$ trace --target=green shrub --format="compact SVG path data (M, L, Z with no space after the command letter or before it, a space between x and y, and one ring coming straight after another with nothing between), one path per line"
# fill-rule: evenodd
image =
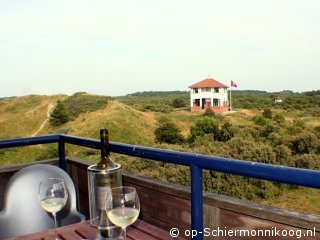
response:
M184 106L186 106L185 101L181 98L175 98L172 102L172 106L176 108L186 107Z
M196 137L199 136L203 136L206 134L212 134L212 138L214 138L215 135L217 135L219 128L218 128L219 126L217 120L214 119L209 117L202 117L196 121L195 125L192 126L190 130L191 135L190 139L192 143Z
M275 130L273 125L269 124L265 126L264 127L264 128L261 134L262 136L268 139L270 136L274 131Z
M277 124L281 125L285 124L285 118L283 114L281 113L276 113L273 118L273 119Z
M268 163L276 163L276 155L273 151L273 148L266 143L261 142L257 142L254 140L249 140L240 136L236 136L226 143L228 147L230 155L233 158L243 160L248 160L257 162Z
M214 117L216 116L215 112L210 108L207 108L204 113L203 116Z
M244 125L238 126L236 127L238 128L234 129L238 136L244 139L252 139L256 141L261 141L261 132L263 131L263 127L258 125L251 124L249 125Z
M314 127L314 128L315 133L319 139L320 137L320 126L315 126L317 127Z
M243 198L251 200L260 199L266 199L274 196L280 194L280 186L263 180L256 179L239 176L234 175L210 171L204 171L203 181L204 189L205 191L209 191L238 198L243 199Z
M179 133L181 132L179 128L173 123L171 122L163 122L159 127L155 129L154 133L156 142L163 143L175 144L183 142L183 136Z
M294 158L295 163L295 167L302 168L310 169L319 170L320 166L320 156L315 154L304 154L302 155L296 155Z
M291 149L287 147L288 146L281 144L283 145L279 145L275 147L274 148L273 152L274 151L276 155L276 160L280 165L284 165L294 167L295 165L291 160L292 153Z
M269 109L265 109L262 114L263 117L270 119L272 119L272 113L271 109L267 108Z
M306 132L308 133L303 133L295 137L291 140L289 144L291 149L294 154L307 154L311 153L317 149L319 145L317 138L314 134L310 133Z
M157 104L155 105L151 104L147 104L149 105L145 105L141 110L144 112L157 112L168 113L170 112L172 107L168 105L162 104Z
M267 137L273 147L280 145L284 143L284 136L276 132L272 132L267 136L269 137Z
M70 117L69 118L69 113L66 108L63 102L59 100L58 100L56 105L51 114L50 115L50 119L49 121L51 125L55 126L59 126L69 121Z
M90 112L97 111L97 110L105 108L108 102L108 101L112 99L113 98L105 96L91 95L83 92L79 92L69 97L64 100L64 103L70 115L70 118L73 119L77 118L80 114Z
M267 125L268 121L265 117L261 116L254 116L252 119L254 123L258 125L263 126Z
M36 161L51 159L58 158L59 154L58 147L56 144L49 144L45 146L44 149L40 150L35 158Z
M227 122L225 123L224 123L217 133L218 134L214 135L214 139L217 141L221 141L224 142L229 141L233 136L234 138L234 134L235 130L232 127L231 123Z
M305 129L305 123L300 119L294 119L293 123L293 127L296 128Z

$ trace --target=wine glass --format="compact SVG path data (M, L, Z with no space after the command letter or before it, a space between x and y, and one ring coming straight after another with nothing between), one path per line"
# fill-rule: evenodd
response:
M49 178L40 182L38 192L38 197L40 202L40 206L45 210L48 212L52 213L54 220L56 240L60 240L60 239L57 234L57 226L56 213L62 209L66 204L68 198L68 194L63 179L59 178Z
M126 239L126 227L134 223L137 219L140 212L140 203L138 195L136 189L132 187L123 186L121 187L116 187L111 189L107 197L107 215L111 222L117 226L121 227L123 230L123 239Z

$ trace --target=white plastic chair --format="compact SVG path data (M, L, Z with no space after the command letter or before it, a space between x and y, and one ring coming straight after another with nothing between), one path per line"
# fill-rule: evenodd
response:
M86 220L85 216L76 210L76 192L71 178L65 171L55 166L46 164L36 164L22 169L12 176L7 186L4 203L4 207L0 214L0 239L3 239L11 237L50 229L54 227L54 221L52 215L43 210L40 206L38 198L38 188L39 184L43 179L50 178L60 178L64 179L68 193L68 200L64 209L57 213L58 226L62 226Z

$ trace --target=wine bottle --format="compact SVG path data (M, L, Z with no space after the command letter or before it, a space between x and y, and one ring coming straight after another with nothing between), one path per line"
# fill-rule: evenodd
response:
M115 165L113 161L110 157L110 153L109 138L108 129L100 129L100 140L101 158L97 165L97 169L104 170L110 168L115 167Z
M110 189L113 187L118 187L121 182L121 177L118 172L114 172L114 170L120 168L113 161L110 156L110 151L108 129L100 129L100 144L101 156L100 160L97 164L96 169L109 174L99 174L97 177L97 202L99 213L99 228L102 229L109 228L111 224L107 216L106 208L108 193L110 193Z

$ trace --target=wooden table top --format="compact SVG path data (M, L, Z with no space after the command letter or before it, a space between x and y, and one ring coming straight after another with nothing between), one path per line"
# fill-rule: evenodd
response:
M127 228L127 240L167 240L176 239L180 240L183 238L172 238L168 232L155 226L138 219L135 223ZM101 239L108 239L106 238L97 238L98 230L90 225L89 221L84 221L86 222L82 222L58 228L57 230L58 234L62 240L75 240L88 239L92 240ZM20 236L9 238L11 240L55 240L54 230L51 230Z

